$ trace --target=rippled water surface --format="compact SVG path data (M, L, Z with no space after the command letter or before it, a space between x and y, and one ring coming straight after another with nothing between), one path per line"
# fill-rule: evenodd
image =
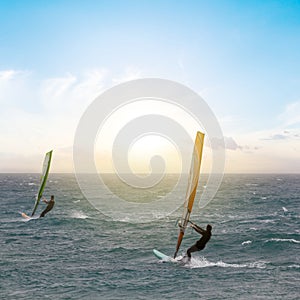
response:
M45 218L25 221L20 217L19 211L31 212L37 187L38 174L0 174L0 199L1 203L0 220L0 298L7 299L201 299L299 299L300 257L300 232L299 211L300 175L229 175L225 176L221 187L215 198L205 208L194 213L191 218L202 227L209 223L213 225L213 235L211 240L202 252L194 253L191 264L184 266L168 263L161 263L152 253L153 247L171 256L174 252L177 236L176 221L180 215L180 209L167 218L161 219L154 218L152 222L136 224L111 220L96 210L82 195L73 175L50 174L45 195L55 194L56 204L53 210ZM199 235L188 228L182 244L181 254L198 239ZM41 203L39 211L44 209ZM106 192L102 197L109 197Z

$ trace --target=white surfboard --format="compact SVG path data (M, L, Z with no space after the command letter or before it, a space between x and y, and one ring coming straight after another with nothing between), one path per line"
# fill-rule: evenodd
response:
M179 257L175 259L170 256L167 255L155 249L153 249L153 254L159 259L163 262L168 262L175 263L183 265L187 263L188 262L184 259L186 258Z

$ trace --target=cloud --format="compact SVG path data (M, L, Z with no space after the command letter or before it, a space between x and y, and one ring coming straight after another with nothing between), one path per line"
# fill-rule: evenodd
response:
M230 150L241 150L244 148L242 147L236 143L236 141L231 137L224 137L224 139L222 140L218 138L213 138L210 140L211 144L211 148L214 149L222 149L225 145L225 149Z
M6 82L10 82L14 80L27 78L32 74L30 71L22 70L16 70L10 69L12 70L4 70L0 71L0 84Z
M271 135L269 138L265 138L265 140L284 140L288 138L288 137L287 135L279 134L275 134Z
M275 141L288 140L297 139L299 138L299 134L297 133L297 129L292 129L294 130L279 130L279 132L275 133L271 133L268 137L264 137L260 139L262 140L271 141Z
M94 70L86 72L79 76L69 73L64 76L56 78L50 78L42 81L39 90L39 94L44 108L49 112L57 114L62 114L75 115L82 114L87 105L97 97L106 88L106 79L108 75L108 71L104 69Z
M279 115L279 119L282 123L283 121L283 126L290 126L298 124L300 124L300 101L296 101L298 102L294 102L287 105L283 113Z
M119 84L128 81L138 79L142 77L142 74L140 70L135 67L131 66L126 68L124 74L123 74L112 79L112 82L115 84Z
M54 148L54 156L57 163L53 170L59 172L72 171L72 148L74 135L80 118L85 110L91 102L105 90L115 85L117 81L108 69L92 69L79 74L67 73L60 77L38 79L36 74L27 71L11 70L0 71L0 101L1 105L0 130L0 141L2 154L0 154L1 170L5 172L23 170L40 171L29 166L39 164L40 155ZM126 81L138 76L138 69L128 68L117 80ZM33 156L36 161L33 164Z
M300 127L300 102L295 102L286 106L284 111L278 118L278 123L276 128L269 129L265 129L258 131L245 131L245 128L239 124L236 119L227 116L220 120L224 131L230 132L230 135L224 138L227 151L226 152L226 172L257 173L300 173ZM218 141L214 141L213 146L218 148L219 144ZM228 126L229 122L235 125L233 126Z
M54 150L52 159L51 170L52 173L56 173L73 172L73 166L72 147L66 148L65 149L59 148L53 148L49 147L47 150L36 153L29 153L25 154L21 152L20 153L16 153L0 152L0 173L7 173L12 172L16 173L20 172L33 173L40 173L42 168L42 163L44 158L45 152L50 150Z
M5 71L0 71L0 82L2 82L10 80L14 78L18 73L18 71L14 70L3 70Z
M29 89L28 80L32 74L28 71L12 70L4 70L0 72L0 96L1 112L3 113L5 106L9 107L22 105L24 103L23 99L28 95Z
M37 155L24 155L21 153L18 154L14 153L0 152L0 171L1 173L12 172L27 172L29 173L40 172L41 164L43 158L41 154L39 158ZM17 164L15 163L18 162Z
M237 149L241 150L244 148L242 147L236 143L234 139L231 137L224 137L225 143L225 145L226 149L233 150L239 150Z
M72 145L74 133L79 119L89 103L93 101L104 89L112 85L112 83L109 79L108 70L91 70L82 74L76 75L68 73L64 76L37 80L33 73L12 70L0 71L0 98L1 106L0 133L1 151L11 153L20 153L20 148L25 153L40 152L43 148L54 147L63 147Z
M123 74L116 76L106 69L96 69L87 71L80 74L67 73L62 76L51 78L37 79L36 75L32 72L16 70L8 70L0 71L0 101L1 105L0 130L0 141L1 147L0 164L2 172L34 171L39 172L40 163L46 150L54 149L54 157L53 172L68 172L73 170L72 159L72 147L74 135L79 119L84 111L91 102L106 89L118 83L138 78L142 75L138 69L130 67L125 70ZM294 127L300 122L299 112L300 102L296 102L287 106L280 118L283 124L288 124L277 129L239 134L234 132L224 137L224 141L218 140L211 140L211 147L218 148L225 144L230 164L229 171L261 170L286 171L300 170L295 162L299 161L300 145L300 130ZM235 119L227 117L222 121L229 123L234 123ZM240 128L235 124L234 128Z

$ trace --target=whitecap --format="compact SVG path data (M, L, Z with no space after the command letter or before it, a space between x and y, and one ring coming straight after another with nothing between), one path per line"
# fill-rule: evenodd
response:
M298 268L296 269L300 268L300 265L294 264L287 267L290 268Z
M274 241L277 242L285 242L298 243L296 244L300 243L300 241L299 241L295 239L291 239L277 238L270 238L272 239L268 239L266 242Z
M251 263L238 264L234 263L226 263L222 261L215 262L211 262L206 259L205 257L200 257L202 258L192 258L190 263L186 265L187 267L194 268L214 267L231 268L266 268L266 263L263 261L258 261Z
M282 207L283 211L285 212L289 211L284 207Z
M247 245L252 243L252 241L251 240L247 240L247 241L242 242L242 245Z
M258 262L250 263L249 262L248 267L251 268L257 268L261 269L266 268L266 262L262 261L256 261Z
M80 211L76 211L72 213L71 217L73 218L80 219L84 219L88 218L88 216L82 212Z
M274 224L275 222L275 220L267 219L265 220L261 220L258 222L263 223L269 223Z

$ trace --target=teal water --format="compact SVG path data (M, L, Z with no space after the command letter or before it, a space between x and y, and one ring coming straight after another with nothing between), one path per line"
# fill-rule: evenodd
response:
M299 205L300 185L300 175L226 175L220 189L215 198L201 211L191 218L202 227L209 223L213 225L213 235L211 240L203 251L194 254L190 265L185 267L161 262L154 257L151 250L155 248L169 255L173 254L177 237L176 221L179 215L178 211L165 219L156 219L152 222L135 224L111 220L95 209L82 195L73 175L50 174L45 195L55 194L56 204L53 210L45 218L25 222L17 212L22 211L30 213L34 201L32 197L36 193L38 178L38 174L0 174L0 258L0 298L5 299L187 299L299 299L300 257L300 209ZM189 228L182 244L181 254L200 237ZM38 211L45 207L41 204Z

